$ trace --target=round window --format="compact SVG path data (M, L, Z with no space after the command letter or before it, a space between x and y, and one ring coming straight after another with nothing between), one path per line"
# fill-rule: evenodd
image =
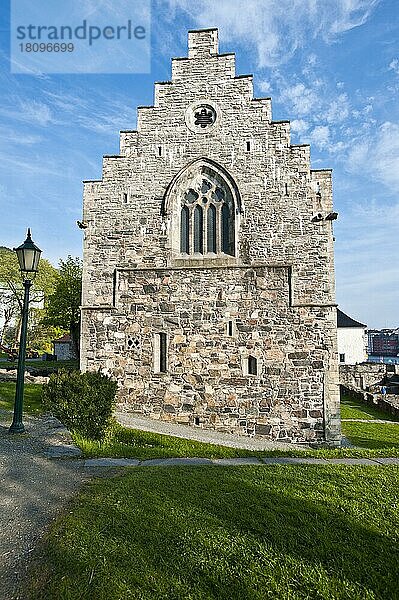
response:
M186 124L189 129L197 133L206 133L213 129L217 123L220 115L220 112L217 107L206 102L199 102L192 105L187 109L185 117Z

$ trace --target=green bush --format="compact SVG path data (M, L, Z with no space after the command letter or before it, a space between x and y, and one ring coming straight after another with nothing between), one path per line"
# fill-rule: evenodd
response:
M67 428L93 440L103 440L112 421L112 416L117 388L117 384L108 377L98 372L91 372L81 373L77 371L62 371L50 375L49 383L43 386L42 399L44 407L61 421Z

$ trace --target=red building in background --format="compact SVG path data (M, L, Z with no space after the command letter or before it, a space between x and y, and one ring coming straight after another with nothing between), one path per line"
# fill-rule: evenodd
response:
M392 330L385 329L381 330L368 330L368 351L370 355L389 356L399 356L399 329Z

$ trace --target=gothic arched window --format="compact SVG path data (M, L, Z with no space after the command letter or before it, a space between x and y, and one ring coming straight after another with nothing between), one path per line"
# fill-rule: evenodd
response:
M229 187L221 175L213 171L210 167L202 166L199 172L195 173L181 190L180 229L180 252L184 254L226 254L235 256L235 208L232 194Z

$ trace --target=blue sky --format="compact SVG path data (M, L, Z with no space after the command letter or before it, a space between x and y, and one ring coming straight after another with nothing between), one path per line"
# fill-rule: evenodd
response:
M10 73L9 46L9 6L2 0L0 20L0 245L14 246L23 241L27 225L32 228L34 241L44 250L44 256L54 263L70 254L81 255L81 232L74 223L81 217L82 180L101 177L102 155L118 153L119 130L136 128L136 105L153 104L153 81L170 80L170 57L187 55L187 29L218 26L221 52L236 51L238 74L254 73L255 96L271 96L273 100L273 119L291 119L292 143L312 143L312 168L334 168L334 205L340 216L335 226L337 299L342 310L372 327L399 327L399 227L399 13L397 0L246 0L245 4L238 0L152 0L151 74L14 75ZM105 4L118 6L118 0L97 0L96 5Z

